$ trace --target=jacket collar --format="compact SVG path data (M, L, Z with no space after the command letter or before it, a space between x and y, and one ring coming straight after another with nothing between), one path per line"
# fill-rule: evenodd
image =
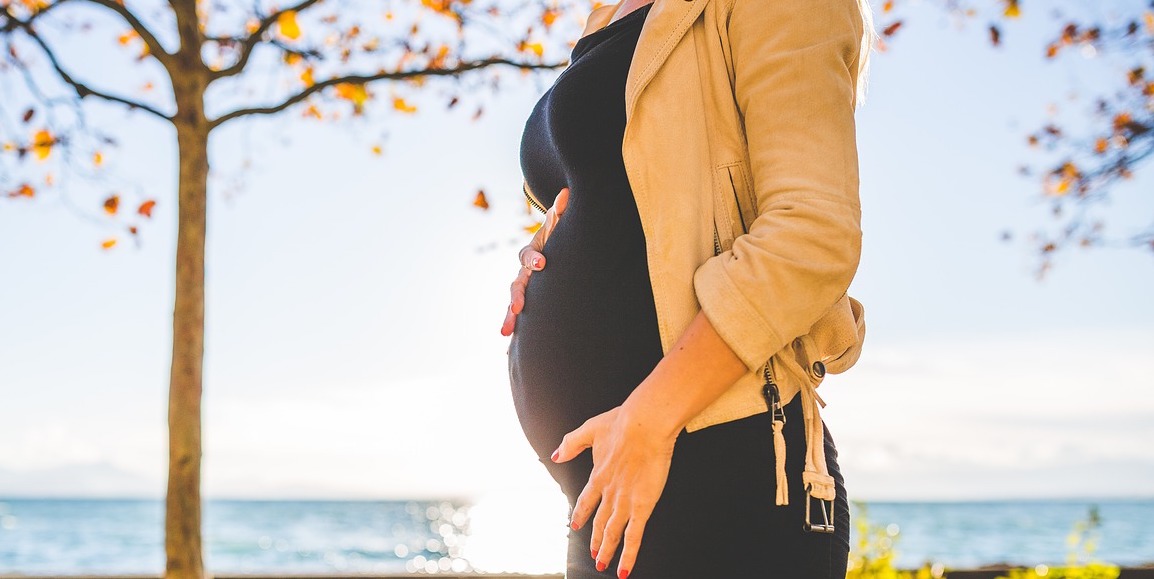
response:
M682 38L710 0L654 0L639 37L629 70L625 89L626 107L626 119L630 118L638 97L668 57L678 42ZM592 12L585 33L597 30L605 26L621 4L617 3L601 7Z

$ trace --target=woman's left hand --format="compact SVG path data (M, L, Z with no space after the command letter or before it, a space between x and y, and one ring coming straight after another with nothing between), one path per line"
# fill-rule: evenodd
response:
M644 416L636 414L627 403L593 417L566 435L552 457L553 462L567 462L588 448L592 448L594 465L588 482L575 503L570 525L575 530L581 527L595 508L590 549L599 571L605 570L624 538L618 574L619 579L624 579L633 568L645 526L665 486L668 476L676 437L663 434Z

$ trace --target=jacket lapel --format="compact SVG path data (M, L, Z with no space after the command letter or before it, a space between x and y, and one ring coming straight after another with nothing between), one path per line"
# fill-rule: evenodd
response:
M709 0L654 0L639 37L628 74L625 93L626 101L626 119L631 118L634 107L641 93L668 57L677 43L704 9Z

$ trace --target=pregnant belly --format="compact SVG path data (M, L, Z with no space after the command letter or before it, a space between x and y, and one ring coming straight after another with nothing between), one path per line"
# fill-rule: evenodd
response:
M531 273L525 294L525 306L517 318L509 349L510 382L515 406L523 430L540 458L548 457L564 435L590 417L619 405L661 359L662 353L640 226L631 236L627 224L615 223L602 215L586 215L572 204L551 234L542 252L547 257L544 269Z

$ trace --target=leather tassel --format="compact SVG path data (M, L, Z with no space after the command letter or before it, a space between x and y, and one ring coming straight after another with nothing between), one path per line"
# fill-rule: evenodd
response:
M786 461L786 447L783 432L784 422L779 420L774 420L773 425L773 430L774 448L776 467L776 485L777 489L776 498L776 505L788 505L788 488L785 465Z

